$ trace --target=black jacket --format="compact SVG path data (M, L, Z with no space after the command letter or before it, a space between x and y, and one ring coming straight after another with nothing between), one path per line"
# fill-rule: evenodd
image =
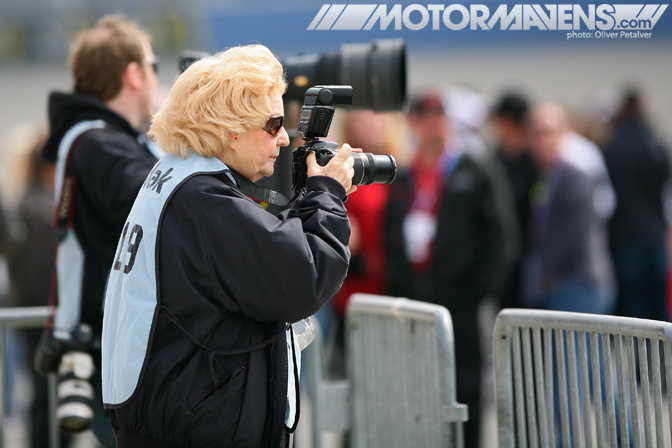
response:
M519 247L511 194L500 165L493 159L481 160L465 153L445 183L438 212L436 235L428 277L416 277L406 254L403 230L405 219L413 192L413 182L410 171L402 169L392 187L386 213L386 228L385 235L387 259L388 293L395 296L402 296L447 306L461 304L465 301L477 301L486 295L500 293L503 282Z
M609 227L612 242L616 244L627 242L653 242L658 243L664 239L668 226L665 214L663 199L664 188L671 175L667 150L663 144L656 139L642 120L633 116L616 123L614 137L604 150L605 161L617 198L616 208Z
M111 110L101 101L89 95L54 92L49 97L48 111L51 134L43 150L43 157L52 162L56 162L59 146L64 135L71 127L80 122L90 120L104 120L107 124L106 128L91 130L83 136L71 159L76 179L76 189L73 227L85 256L82 296L81 322L90 324L99 336L102 324L102 306L107 276L113 261L115 250L124 223L140 188L156 159L138 139L144 138L123 118ZM65 265L58 269L68 269Z
M10 278L10 306L45 306L48 300L54 264L56 244L53 228L53 191L33 181L28 187L19 205L18 212L18 220L22 230L15 239L7 259Z
M436 231L430 265L427 272L415 273L405 251L404 223L413 195L413 181L410 170L401 170L391 188L386 213L385 241L388 285L387 292L390 296L404 297L445 306L451 314L455 338L458 398L472 407L471 394L480 389L480 339L477 316L481 299L490 294L499 294L518 249L518 233L513 207L513 202L502 167L493 159L479 159L465 152L445 183L439 201Z
M151 330L149 351L139 382L132 396L124 403L108 406L119 445L126 447L279 447L284 424L287 393L287 347L283 329L286 322L294 322L313 314L338 291L346 274L350 257L348 246L349 223L342 200L346 191L331 178L315 177L308 179L308 193L278 218L267 212L241 192L225 173L196 175L182 183L165 206L157 233L158 300L198 342L194 341L172 321L165 309L158 310ZM208 350L227 351L260 345L280 330L282 337L261 349L236 355L217 355Z

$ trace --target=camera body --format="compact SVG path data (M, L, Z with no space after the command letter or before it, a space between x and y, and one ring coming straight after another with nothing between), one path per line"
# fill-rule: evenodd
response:
M318 139L327 136L335 111L335 106L352 104L352 96L353 90L351 86L329 85L331 86L315 86L308 89L305 94L305 98L300 113L296 130L303 136L304 144L294 149L292 153L292 179L296 195L305 188L307 177L307 168L306 159L310 152L315 152L317 163L324 167L337 153L338 143ZM376 155L369 153L352 153L355 173L352 180L353 185L368 185L374 183L392 183L396 176L397 168L395 158L389 154L381 155Z
M70 332L62 332L57 335L52 332L45 331L43 334L34 356L34 366L36 371L40 374L45 377L50 373L57 373L63 356L66 352L73 351L88 351L92 345L93 339L93 335L91 326L87 324L80 324Z

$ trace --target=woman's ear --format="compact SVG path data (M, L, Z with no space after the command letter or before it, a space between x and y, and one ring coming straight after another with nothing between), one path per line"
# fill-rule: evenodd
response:
M228 134L229 139L228 144L229 149L233 150L234 151L237 149L238 135L234 133L230 132Z

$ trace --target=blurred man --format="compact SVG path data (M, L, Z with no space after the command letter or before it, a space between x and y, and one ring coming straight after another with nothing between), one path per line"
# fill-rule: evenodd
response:
M544 103L533 108L530 119L532 149L540 174L540 181L533 187L530 220L530 249L524 262L523 286L525 305L536 308L606 314L611 312L614 299L613 273L607 247L607 236L594 207L591 185L586 175L564 160L561 154L561 143L567 129L567 119L564 111L558 104Z
M665 216L663 202L663 190L670 177L669 159L666 148L653 136L646 121L641 98L637 92L631 92L626 97L621 111L614 121L614 136L605 149L605 158L617 196L616 210L610 223L611 245L617 272L619 290L618 303L618 313L626 316L667 321L669 317L666 307L667 284L666 279L668 263L665 240L668 224Z
M494 107L491 114L491 120L496 140L496 156L505 168L515 203L515 209L518 220L519 232L519 240L521 244L520 256L516 260L512 269L511 277L500 299L500 307L505 308L514 308L522 306L521 295L521 260L528 247L528 234L527 230L530 208L530 192L537 179L538 173L530 151L528 137L528 120L529 104L527 99L519 93L510 92L503 95Z
M530 248L524 260L523 271L523 298L527 306L541 309L601 314L612 313L615 298L613 270L607 243L607 236L603 219L599 217L594 202L594 191L589 177L563 158L562 146L568 127L565 111L556 103L542 103L533 108L530 115L531 146L540 174L539 182L534 186L531 197L530 230ZM558 399L554 401L556 424L559 417L560 405ZM556 432L556 446L561 446L561 434ZM558 397L559 385L555 384L554 396ZM600 375L604 382L604 372Z
M567 126L560 143L560 155L567 162L584 173L588 178L596 214L603 226L606 226L614 211L616 203L616 198L604 160L601 150L595 143L568 127Z
M457 400L469 406L469 419L465 426L465 447L476 448L479 442L482 356L477 312L483 298L499 292L510 267L517 233L512 203L504 173L494 159L476 158L457 138L447 117L439 94L427 92L413 100L407 120L417 140L416 152L409 168L400 171L396 181L391 186L386 214L385 241L388 287L388 294L445 306L451 312L455 336Z
M156 160L153 149L140 131L147 126L157 94L157 74L158 60L153 53L148 36L135 24L117 16L105 16L94 27L83 31L73 47L70 60L74 84L74 93L53 92L49 99L49 117L51 134L43 152L46 159L57 164L56 175L57 228L61 237L57 255L58 298L59 304L52 328L48 325L47 334L54 340L64 342L79 334L82 340L81 348L91 354L95 362L97 378L91 381L99 389L100 382L100 340L104 291L108 274L114 260L115 250L125 221L140 188ZM108 423L97 433L102 444L113 444L114 439Z

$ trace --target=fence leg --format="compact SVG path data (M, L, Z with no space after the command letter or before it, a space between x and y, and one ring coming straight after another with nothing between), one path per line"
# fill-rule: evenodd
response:
M6 327L0 327L0 448L4 448L4 437L5 405L5 370L6 364L5 360L6 354L6 349L5 345L6 341Z
M57 388L58 378L56 373L51 373L48 375L49 413L49 444L50 448L60 448L60 429L59 429L56 417L57 399Z
M45 306L43 307L32 307L4 308L0 309L0 448L3 448L5 444L5 433L4 429L5 415L5 402L6 398L5 394L6 362L6 343L7 327L21 327L26 328L43 327L46 320L49 315L49 308ZM54 448L58 445L52 445Z

